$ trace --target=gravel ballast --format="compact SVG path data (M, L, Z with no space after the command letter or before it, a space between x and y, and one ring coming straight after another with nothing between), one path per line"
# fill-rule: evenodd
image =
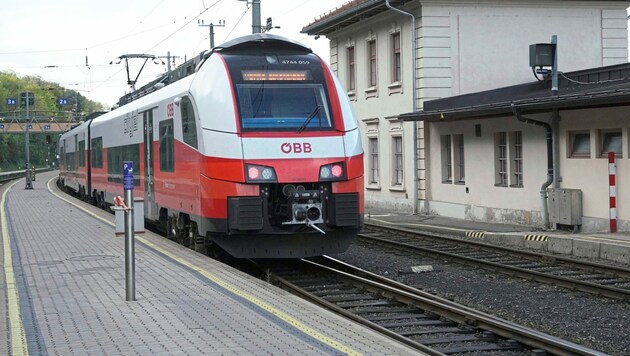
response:
M408 257L399 252L385 251L381 246L377 249L365 247L355 243L347 252L332 256L353 265L399 281L479 310L564 339L604 352L616 355L630 355L630 307L628 303L528 281L470 268L442 260L426 257Z

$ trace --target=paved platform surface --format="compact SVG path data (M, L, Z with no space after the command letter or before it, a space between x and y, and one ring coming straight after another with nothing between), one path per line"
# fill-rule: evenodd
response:
M481 240L488 243L505 245L514 247L534 249L557 254L606 260L628 265L630 268L630 232L604 233L573 233L561 231L543 231L539 228L530 226L488 223L437 216L406 214L373 210L365 216L365 222L399 227L462 238Z
M137 302L125 302L124 239L114 235L113 215L72 199L77 206L69 203L51 193L48 182L56 173L39 174L32 190L25 190L23 180L8 189L3 196L1 207L3 273L0 277L3 292L0 298L0 331L0 355L244 355L282 355L356 354L387 355L419 354L414 350L310 304L275 287L149 232L136 238L136 256Z

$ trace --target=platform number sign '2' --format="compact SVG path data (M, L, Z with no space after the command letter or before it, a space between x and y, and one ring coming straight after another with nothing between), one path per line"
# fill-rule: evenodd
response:
M173 103L169 103L168 105L167 103L167 117L170 118L174 116L174 105Z

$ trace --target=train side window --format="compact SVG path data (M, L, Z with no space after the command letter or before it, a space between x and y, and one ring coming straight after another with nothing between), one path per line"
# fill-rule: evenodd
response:
M103 166L103 157L102 148L103 150L102 141L102 137L98 137L91 140L91 166L94 168L102 168Z
M70 166L72 171L78 170L77 169L78 158L77 157L79 153L78 148L78 135L74 135L74 150L71 154L71 162L69 166Z
M107 149L107 156L108 160L107 164L108 172L108 181L112 181L112 182L116 181L116 176L122 173L121 164L122 166L122 161L120 157L121 155L121 151L120 147L111 147Z
M159 146L160 162L160 171L167 172L174 172L174 142L173 123L173 119L169 119L159 123L159 136L160 142Z
M183 138L184 142L194 148L197 148L197 139L196 120L192 103L190 99L186 96L181 99L180 106L181 110L182 126Z
M85 140L81 140L80 142L79 140L79 150L78 148L79 156L79 167L85 167Z
M140 165L139 145L135 144L122 146L112 147L107 149L107 160L108 181L118 183L122 183L123 165L123 161L132 161L134 166L134 170L133 174L134 178L134 184L139 185ZM101 165L102 163L102 154L101 156Z
M59 154L60 164L65 165L66 163L65 156L66 144L66 140L64 139L61 144L60 147Z

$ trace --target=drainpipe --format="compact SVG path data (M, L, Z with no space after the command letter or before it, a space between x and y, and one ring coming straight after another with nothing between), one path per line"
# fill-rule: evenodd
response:
M416 38L416 18L412 13L395 8L390 4L389 0L385 0L385 3L388 8L394 11L410 17L411 19L411 26L412 48L411 53L412 59L411 63L412 67L412 112L417 112L417 97L416 58L417 43ZM419 187L417 147L417 121L413 121L413 158L414 184L412 197L413 201L413 214L418 214L418 191Z
M549 216L547 204L547 189L552 183L554 178L553 157L553 134L552 127L548 123L523 117L512 102L512 111L518 120L527 124L531 124L544 127L546 131L547 151L547 180L542 185L540 192L542 203L542 214L544 226L544 230L549 228Z
M559 129L560 115L558 109L553 109L552 114L552 122L551 122L553 133L553 141L554 143L553 152L554 150L553 157L554 181L553 186L555 188L560 188L560 166L559 168L560 161L559 142L560 144L559 134L560 130Z

